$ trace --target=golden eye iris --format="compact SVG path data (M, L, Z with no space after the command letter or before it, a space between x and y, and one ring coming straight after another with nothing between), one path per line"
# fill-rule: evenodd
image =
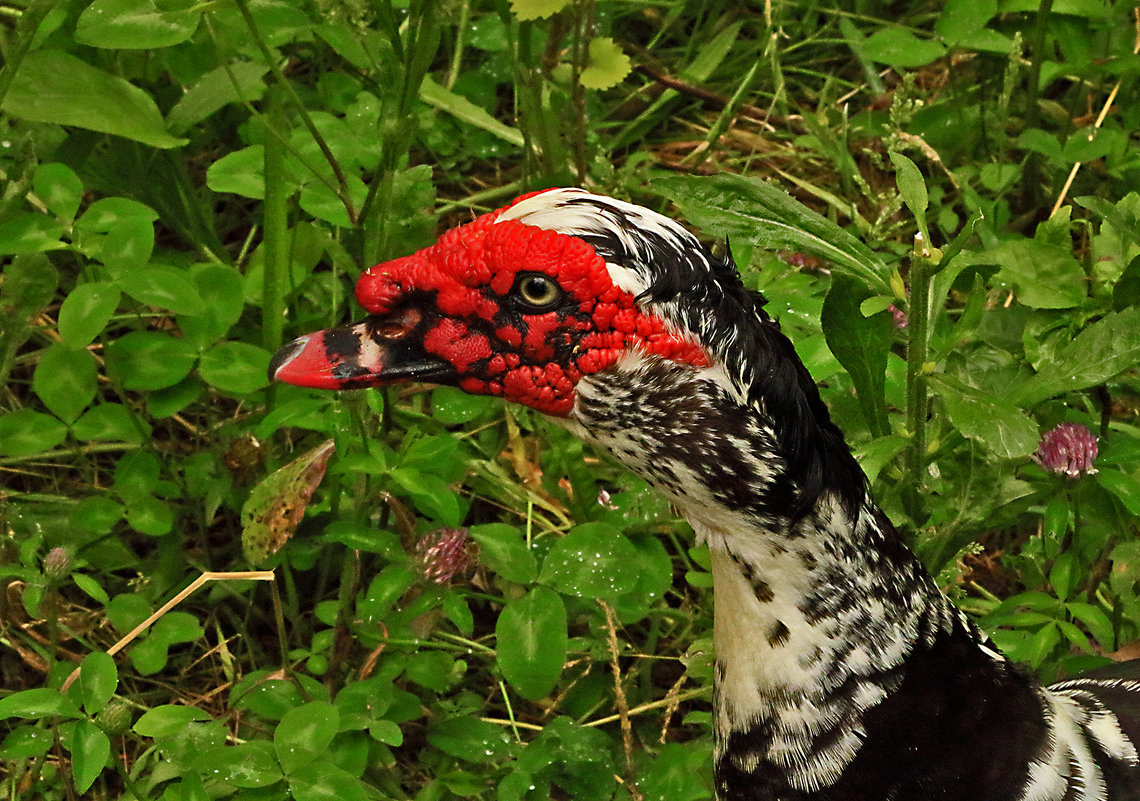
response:
M533 274L522 277L517 286L518 296L528 305L536 307L547 307L556 302L561 296L561 290L557 283L548 277L540 274Z

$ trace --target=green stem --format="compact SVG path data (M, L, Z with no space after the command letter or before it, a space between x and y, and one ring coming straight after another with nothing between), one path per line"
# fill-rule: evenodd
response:
M299 116L331 168L336 178L335 190L338 198L344 206L350 220L354 223L359 217L349 194L347 180L336 158L313 122L302 101L279 65L278 60L263 40L246 0L235 0L236 5L250 31L255 44L261 52L263 58L273 74L276 82L290 97ZM267 139L271 137L271 132L267 131Z
M926 450L926 430L929 405L926 376L929 351L929 339L931 279L937 271L941 253L930 248L920 235L916 235L910 270L910 301L908 306L907 387L907 427L911 440L907 456L907 471L910 477L907 510L916 525L920 525L924 515L919 489L925 484Z
M285 305L284 301L289 269L288 212L289 186L285 168L286 150L283 140L269 134L265 137L264 154L265 198L263 206L263 236L264 266L262 296L262 345L272 353L282 345ZM284 90L279 86L273 86L268 93L265 117L267 127L284 131L287 126L284 113Z

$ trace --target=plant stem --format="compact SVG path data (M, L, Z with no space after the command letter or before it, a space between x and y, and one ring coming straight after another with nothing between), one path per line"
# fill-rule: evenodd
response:
M276 351L283 342L284 300L289 268L288 219L288 184L285 165L286 149L281 137L266 135L264 153L265 196L263 207L263 235L264 265L262 295L262 344L270 352ZM272 86L268 92L265 119L267 125L282 131L288 127L284 117L284 90L279 86Z
M917 527L925 516L919 490L925 483L926 449L926 429L929 406L926 377L929 346L930 304L931 279L937 271L941 253L931 248L920 234L916 234L910 269L910 301L908 307L907 384L907 427L911 440L907 455L907 471L910 476L909 486L911 491L904 496L908 512Z

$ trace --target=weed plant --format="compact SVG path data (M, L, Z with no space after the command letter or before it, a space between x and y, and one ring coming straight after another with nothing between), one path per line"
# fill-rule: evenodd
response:
M12 799L541 799L681 801L710 798L711 594L707 560L673 510L645 485L526 410L448 389L407 388L334 394L266 384L269 355L287 338L353 317L351 286L363 267L427 246L440 230L536 187L574 183L681 215L711 239L724 239L794 341L872 480L875 494L945 586L1011 654L1049 679L1134 652L1140 633L1140 194L1140 17L1115 0L955 0L934 4L589 0L224 0L7 0L1 5L0 140L0 795Z

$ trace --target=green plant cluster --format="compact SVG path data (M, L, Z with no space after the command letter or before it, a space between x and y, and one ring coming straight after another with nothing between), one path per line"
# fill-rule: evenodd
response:
M723 239L797 346L873 483L875 495L962 606L979 615L1005 650L1049 678L1100 663L1140 639L1140 194L1139 24L1131 7L1111 0L963 0L905 9L872 3L574 0L222 0L17 0L0 6L0 708L0 793L4 798L243 799L699 799L710 798L711 597L706 555L671 509L648 487L530 412L447 388L324 393L266 383L268 358L285 339L353 317L351 285L363 268L431 244L438 231L533 188L574 183L664 209ZM1034 460L1042 434L1061 423L1081 423L1099 440L1094 469L1061 476ZM213 579L170 610L159 608L204 573Z

